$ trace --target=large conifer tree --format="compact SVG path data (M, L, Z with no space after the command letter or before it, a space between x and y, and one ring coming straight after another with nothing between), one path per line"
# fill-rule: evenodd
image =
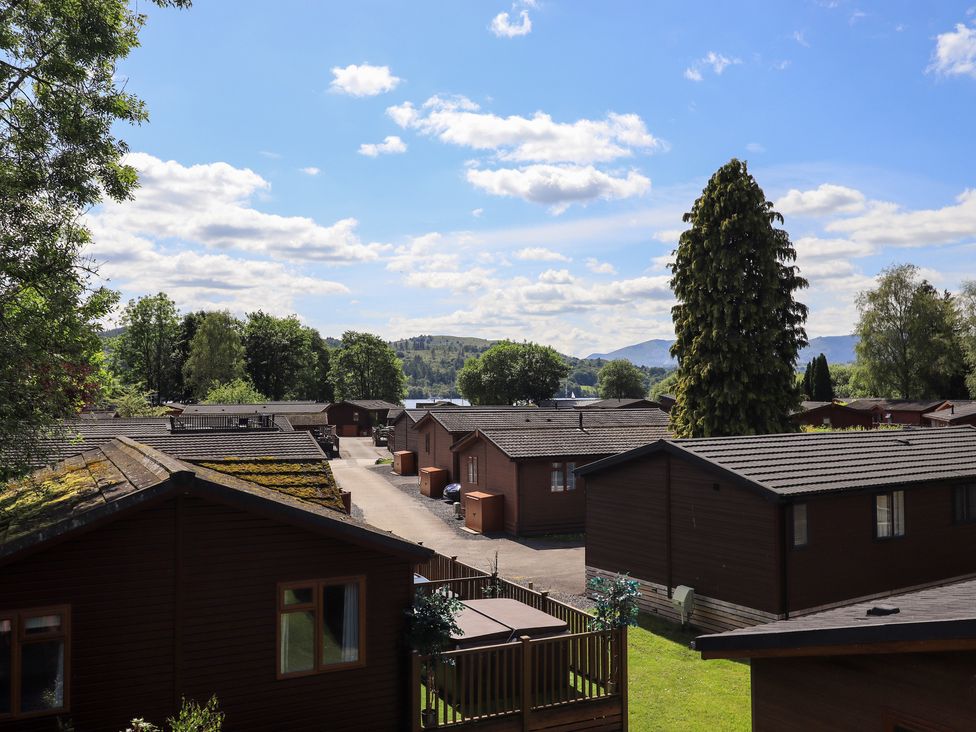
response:
M807 344L804 327L808 308L794 299L794 291L807 285L793 264L797 256L786 231L773 226L783 222L743 162L733 159L714 174L684 221L692 226L680 236L671 284L679 303L671 310L677 339L670 352L678 359L677 404L671 413L672 427L679 436L711 436L783 432L795 429L789 417L799 398L794 375L798 350Z

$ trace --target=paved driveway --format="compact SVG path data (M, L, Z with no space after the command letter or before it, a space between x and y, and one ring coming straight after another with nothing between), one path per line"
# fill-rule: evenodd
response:
M461 535L423 505L429 499L407 495L384 478L366 468L375 464L377 457L391 457L386 448L375 448L371 438L347 438L340 439L342 459L330 461L337 483L342 489L351 491L353 504L361 509L365 520L377 527L414 541L420 542L444 555L455 556L470 565L486 569L497 549L500 575L521 582L533 582L536 589L569 594L583 593L585 579L584 550L582 546L562 544L533 539L519 540Z

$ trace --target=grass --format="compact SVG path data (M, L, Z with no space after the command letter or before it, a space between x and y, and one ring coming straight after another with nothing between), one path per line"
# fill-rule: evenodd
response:
M393 458L377 458L374 464L377 465L390 465L394 463Z
M751 715L749 666L743 663L723 660L703 661L698 652L690 649L689 644L697 633L683 631L676 625L653 616L641 614L638 626L628 630L629 676L629 720L631 730L716 730L729 731L750 729Z

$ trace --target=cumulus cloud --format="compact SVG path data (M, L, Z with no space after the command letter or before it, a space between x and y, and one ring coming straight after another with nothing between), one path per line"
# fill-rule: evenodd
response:
M650 133L639 115L610 113L604 120L581 119L571 123L555 122L549 114L537 111L531 118L515 115L504 117L480 111L480 106L463 96L447 97L433 96L418 109L410 102L389 107L386 112L400 127L414 129L424 134L434 136L446 143L478 150L494 152L499 160L519 162L569 162L580 164L609 161L632 156L635 151L650 152L665 149L665 144Z
M321 172L319 168L312 166L307 166L309 167L304 167L299 170L306 175L312 176L316 176Z
M382 154L401 154L407 151L407 145L403 142L399 136L385 136L383 143L365 143L360 145L358 153L370 157L376 157Z
M587 268L592 272L599 274L618 274L616 269L610 262L602 262L594 258L587 258L586 263Z
M703 81L703 72L710 70L717 75L721 75L728 66L732 65L741 64L741 59L733 57L728 57L710 50L704 57L696 61L684 71L685 78L692 81L699 82Z
M467 171L466 178L474 186L492 195L515 197L550 206L551 213L557 215L565 211L571 203L583 203L596 199L610 200L644 195L652 185L648 178L633 170L624 177L617 177L599 170L592 166L531 165L522 168L512 169L505 168L492 170L472 169Z
M669 229L655 232L652 236L652 238L659 242L671 244L677 244L684 229Z
M531 20L527 11L523 10L519 13L519 23L513 22L508 12L501 12L493 18L489 27L492 33L498 37L510 38L528 35L532 29L532 25Z
M877 253L877 247L867 242L858 242L847 239L826 239L810 236L798 238L793 243L800 261L820 259L853 258L865 257Z
M136 190L134 200L121 203L107 202L91 216L92 220L104 223L103 230L113 230L157 240L173 239L214 249L234 250L294 261L317 261L338 264L375 260L388 246L378 243L363 244L356 232L358 222L352 218L342 219L326 227L307 217L270 214L255 209L251 201L256 195L270 190L270 184L255 172L220 162L187 166L175 161L164 161L145 153L131 153L125 160L139 171L140 187Z
M541 247L528 247L516 251L513 255L515 259L526 261L553 261L570 262L570 258L560 253L553 250Z
M958 75L964 75L976 78L976 28L969 27L962 23L957 23L954 30L938 35L936 39L936 45L928 71L947 76Z
M366 63L359 65L353 64L346 67L333 67L331 71L334 78L330 85L332 91L357 97L373 96L393 90L401 82L400 78L393 75L388 66L375 66Z
M814 190L802 191L795 189L791 189L775 203L775 208L781 213L789 215L814 216L820 216L841 213L852 213L862 210L865 204L865 197L863 193L854 189L838 185L824 183Z
M476 208L471 211L471 215L476 218L479 218L483 216L484 210L483 208Z

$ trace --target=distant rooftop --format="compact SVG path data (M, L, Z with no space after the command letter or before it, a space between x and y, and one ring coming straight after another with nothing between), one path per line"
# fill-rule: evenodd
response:
M508 457L519 458L586 456L595 456L615 454L641 446L669 436L668 424L666 420L657 424L622 427L592 427L584 429L563 427L548 429L494 429L478 430L462 442L482 437L495 445Z
M454 433L472 432L476 429L486 430L490 429L579 427L581 423L586 427L615 426L668 425L669 416L659 409L583 410L552 409L502 410L481 410L471 409L430 412L430 418L438 422L448 431Z

